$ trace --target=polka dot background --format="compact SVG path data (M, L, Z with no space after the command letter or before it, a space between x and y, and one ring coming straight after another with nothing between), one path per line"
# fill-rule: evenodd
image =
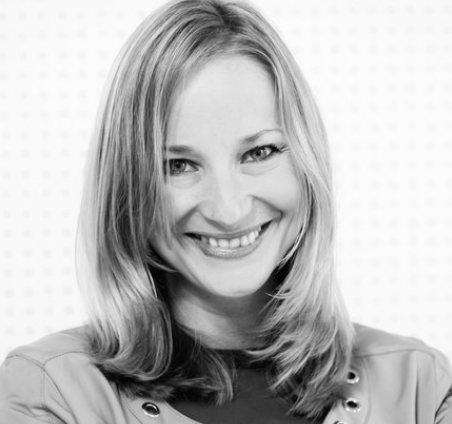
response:
M354 320L390 331L415 336L442 350L452 358L452 7L450 0L366 0L280 1L259 1L259 7L278 28L297 58L318 100L329 134L333 156L338 207L338 237L337 262L338 274L351 315ZM113 59L128 36L149 12L163 2L148 0L112 1L2 0L0 5L0 360L14 347L53 331L81 324L85 319L75 275L74 249L84 161L101 91Z

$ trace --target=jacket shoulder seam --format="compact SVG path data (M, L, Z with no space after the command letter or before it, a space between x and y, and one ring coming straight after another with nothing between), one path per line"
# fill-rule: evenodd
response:
M27 361L37 367L39 371L39 400L41 409L45 412L47 419L48 424L55 424L54 419L46 403L45 396L45 382L46 378L54 385L61 397L62 395L56 383L44 365L55 357L53 357L43 363L39 361L35 358L26 354L16 353L7 356L6 359L10 359L19 358ZM62 354L55 356L57 357L61 356L67 353Z
M46 413L47 419L50 424L54 424L54 421L52 417L48 407L46 406L45 397L45 376L51 380L52 381L53 381L46 371L44 366L39 366L39 367L41 371L40 379L41 377L40 388L40 397L41 407ZM37 360L32 362L36 364Z
M64 352L50 356L42 361L36 358L32 355L25 353L14 353L7 355L8 356L4 359L21 358L28 360L44 370L47 364L55 359L57 359L63 356L74 354L78 354L89 357L89 353L85 351L67 351L69 352Z
M451 386L452 384L452 372L450 368L445 366L446 365L442 362L438 360L439 359L435 357L435 360L438 365L438 366L441 370L442 371L451 379Z
M411 347L402 347L404 348L394 349L378 352L374 352L360 353L356 354L356 358L363 358L377 356L381 356L400 353L405 352L413 352L425 354L429 356L434 359L436 357L434 353L427 348Z
M364 423L368 423L371 415L373 406L372 399L372 389L370 385L368 385L367 398L368 406L368 410L365 418ZM369 371L367 365L365 361L361 361L366 378L367 381L369 381Z

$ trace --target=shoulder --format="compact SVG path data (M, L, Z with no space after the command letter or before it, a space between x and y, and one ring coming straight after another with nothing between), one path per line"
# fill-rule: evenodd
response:
M29 344L16 348L7 355L6 359L16 358L21 357L41 366L45 367L50 362L62 356L69 356L75 358L89 357L89 349L87 335L87 327L81 326L48 335Z
M117 387L110 383L93 363L90 355L86 327L79 327L49 335L27 345L19 347L8 354L0 369L0 422L22 422L23 417L28 417L46 422L60 422L55 417L66 423L82 422L93 423L92 411L102 411L102 415L108 418L106 422L122 422L117 419L117 410L122 415ZM77 421L71 411L75 411L80 421Z
M452 418L452 370L448 359L444 354L415 338L398 335L355 324L356 339L354 353L351 368L360 378L350 381L351 396L359 399L362 404L373 410L372 415L380 418L380 422L392 422L386 411L391 411L394 417L406 416L414 411L421 415L426 417L426 421L420 420L415 422L433 422L434 417L439 417L439 414L451 414L446 416Z
M368 361L386 360L390 361L390 358L413 356L417 358L421 362L434 364L436 363L448 373L450 373L450 369L449 362L445 355L425 343L417 338L399 335L372 328L355 323L355 335L356 333L354 356L358 358L366 359Z
M87 327L82 326L47 335L29 344L16 348L7 355L3 365L3 369L10 369L11 371L19 368L27 370L31 375L42 373L52 380L56 381L60 380L64 381L69 378L74 374L83 375L87 378L103 378L103 376L93 363L89 350L89 344L87 334Z
M424 342L412 337L404 336L384 331L355 323L354 325L356 337L355 347L357 355L361 356L382 354L400 351L415 350L428 351L429 349Z
M448 379L452 379L452 372L449 360L445 355L436 349L429 346L419 339L390 333L361 325L355 323L355 332L356 334L354 356L356 359L360 359L369 364L379 364L386 367L396 366L400 365L401 360L405 365L408 363L415 364L418 371L429 368L435 370L439 375L443 375Z
M7 376L12 379L27 381L34 379L42 383L46 382L56 387L71 387L70 391L74 392L77 386L71 386L74 379L97 386L103 386L105 391L112 385L97 367L94 362L90 352L87 326L82 326L51 334L41 338L29 344L16 348L8 354L0 370L0 378Z

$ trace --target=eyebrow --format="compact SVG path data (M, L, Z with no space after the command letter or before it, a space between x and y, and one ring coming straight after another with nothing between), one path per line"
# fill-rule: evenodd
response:
M276 132L283 134L282 130L278 128L273 129L265 129L258 132L254 134L244 137L243 140L244 143L251 143L257 140L264 135L269 133ZM192 153L195 151L192 147L184 145L173 145L167 147L168 152L179 154L183 154Z
M281 129L277 128L275 129L265 129L244 138L243 141L247 143L250 143L255 141L264 135L273 132L279 132L281 135L283 132Z

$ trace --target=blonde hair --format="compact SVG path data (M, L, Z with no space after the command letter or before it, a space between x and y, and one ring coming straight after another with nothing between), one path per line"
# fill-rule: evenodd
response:
M79 226L77 259L80 285L88 307L92 354L98 367L128 394L153 396L157 399L168 400L174 393L196 387L219 403L232 399L234 392L234 368L215 352L194 342L195 353L186 357L178 346L191 340L174 321L165 292L158 280L168 269L151 248L153 235L162 227L166 237L170 237L169 207L164 191L163 152L171 110L185 78L211 59L226 54L245 55L259 62L273 78L281 122L288 138L296 165L301 189L305 195L303 208L306 212L295 244L283 260L279 269L280 283L275 289L261 328L267 342L264 348L250 352L254 357L269 361L271 389L278 395L290 402L290 412L321 418L340 396L352 350L353 330L336 284L334 265L334 243L335 221L329 151L323 124L309 88L292 56L270 24L251 5L219 0L183 0L170 2L145 20L133 34L121 51L112 69L100 107L88 164ZM196 368L199 355L203 356L203 369Z

